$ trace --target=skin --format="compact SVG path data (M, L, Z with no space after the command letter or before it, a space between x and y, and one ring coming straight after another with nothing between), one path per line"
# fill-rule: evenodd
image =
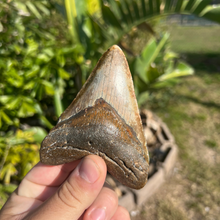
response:
M103 186L107 172L106 165L103 159L95 155L90 155L80 160L61 165L53 166L45 165L39 162L24 178L18 188L13 192L0 212L0 220L9 220L43 219L54 220L58 219L73 220L126 220L130 219L128 211L122 207L118 205L118 198L114 191L107 187Z

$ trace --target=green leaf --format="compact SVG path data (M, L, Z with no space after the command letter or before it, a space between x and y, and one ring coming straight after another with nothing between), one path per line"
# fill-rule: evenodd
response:
M31 81L27 83L26 83L23 88L24 90L28 90L33 89L33 88L36 83L35 81Z
M81 20L85 15L87 11L86 12L87 8L86 5L86 1L84 0L79 0L81 1L74 0L76 9L76 14L78 19L81 21Z
M11 101L6 104L5 107L10 110L16 109L20 106L21 98L20 96L16 96L18 97L14 96L12 100L11 98Z
M121 21L122 23L126 23L128 26L129 22L128 17L127 17L125 12L122 6L120 1L116 1L116 2L118 6L118 8L120 12L121 17Z
M153 89L160 89L168 87L171 87L177 84L178 83L178 79L176 78L170 78L172 79L168 79L164 81L159 81L152 84L151 87Z
M47 134L47 133L43 128L39 127L31 127L31 128L24 131L33 132L33 137L36 142L41 143L43 139L44 139Z
M188 0L188 2L185 8L185 10L186 10L190 11L193 7L196 1L197 0Z
M38 8L46 15L49 16L50 15L50 11L46 8L48 7L46 7L40 2L36 1L35 3Z
M23 3L18 1L14 1L13 4L14 6L18 11L20 15L29 16L30 16L30 14L28 10L27 9L26 5Z
M75 19L77 15L75 3L75 0L64 0L65 4L66 13L67 17L68 24L70 29L70 33L73 39L78 43L79 43L79 36L76 30L77 30L76 19Z
M62 67L64 66L66 61L65 62L65 58L63 54L59 53L58 53L56 57L56 59L59 65Z
M25 74L25 75L27 78L31 78L35 76L36 76L40 69L41 68L37 65L34 65L31 70L27 71Z
M47 65L43 67L40 72L40 78L46 77L46 76L50 74L50 70L49 72L50 69L48 65Z
M51 58L53 58L55 54L54 53L53 49L51 48L47 48L42 51L42 52L46 54Z
M37 61L36 59L37 64L46 63L48 63L51 59L49 56L43 53L41 53L37 55Z
M47 118L43 115L39 115L40 120L43 125L44 125L49 129L51 129L55 126L51 124Z
M175 12L180 12L182 7L183 1L184 0L178 0L176 5Z
M120 29L122 28L120 23L114 14L108 6L104 5L102 5L102 11L103 17L106 23L111 24L112 26L117 28Z
M70 78L70 74L63 69L64 68L59 68L58 70L59 76L63 79L69 79Z
M15 167L12 163L8 163L10 164L5 165L1 171L0 178L3 179L4 177L4 183L9 184L10 182L11 176L17 173L17 171Z
M172 7L172 3L171 5L172 1L170 0L166 0L165 3L165 7L164 11L170 11L171 7Z
M148 70L147 73L148 82L151 83L152 83L161 75L157 67L155 66L157 65L151 65Z
M41 82L44 86L44 87L46 94L50 95L54 95L54 89L53 84L45 80L42 80Z
M171 72L166 73L161 76L160 76L158 80L160 81L164 81L169 79L183 76L193 75L194 71L190 66L183 62L179 62L176 68Z
M211 0L201 0L200 2L196 7L193 12L194 14L199 15L206 7L207 6L211 3Z
M36 113L41 114L43 114L43 112L39 103L35 103L34 106Z
M215 7L214 6L210 6L205 9L206 10L202 12L202 17L218 23L220 23L220 5L219 5Z
M23 101L19 110L17 114L18 116L19 117L23 118L33 116L36 112L36 110L34 106L33 105Z
M0 119L1 117L3 121L4 120L6 124L11 125L13 124L13 122L4 111L0 111ZM0 125L0 127L1 127L1 126Z
M166 61L172 59L180 57L178 55L178 54L171 51L169 51L165 54L164 59Z
M149 14L153 14L154 10L153 9L153 0L148 0L149 4ZM155 1L156 0L154 0L154 1Z
M120 20L121 16L121 13L118 6L117 2L114 0L108 0L111 10L112 11L113 11L117 19Z
M135 14L136 19L139 19L140 18L139 9L137 3L134 1L132 1L133 7Z
M78 44L79 45L76 45L68 47L64 47L57 52L59 53L67 54L74 53L84 53L84 49L85 50L82 46Z
M129 6L130 2L128 4L128 0L124 0L124 3L128 13L127 17L128 16L131 22L131 24L134 20L133 21L133 16Z
M13 99L13 96L11 95L3 95L1 96L0 97L0 101L2 104L6 104L7 103Z
M149 91L145 91L147 92L144 92L140 94L139 95L137 100L138 104L139 107L146 103L146 102L149 97Z
M4 191L11 194L17 187L17 185L13 184L6 184L8 185L4 185L3 188Z
M20 76L18 71L12 67L8 72L7 70L7 82L12 85L18 88L22 87L24 82L24 80L23 76Z
M33 3L29 1L27 1L26 4L27 6L34 15L39 19L43 18L42 17L41 15Z
M161 50L164 46L169 37L169 35L170 34L166 33L164 35L158 44L157 44L155 39L153 39L146 45L141 54L141 57L137 59L137 61L135 65L137 71L142 80L146 83L150 82L149 81L146 74L150 66L158 56Z
M28 55L33 53L37 51L38 49L38 44L32 39L27 39L26 42L28 44L28 48L26 52L26 55Z
M146 16L147 14L146 5L145 0L141 0L141 4L142 8L141 6L142 10L143 16Z
M159 15L160 12L160 0L156 0L156 13L157 11Z

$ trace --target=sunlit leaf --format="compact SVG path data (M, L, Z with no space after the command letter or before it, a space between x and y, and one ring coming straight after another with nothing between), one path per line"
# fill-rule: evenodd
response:
M38 44L32 39L27 39L26 42L28 44L28 48L26 52L27 56L28 55L32 53L37 51L38 49Z
M11 125L13 124L13 122L9 117L4 111L0 111L0 118L5 121L6 124ZM1 126L0 125L0 127L1 127Z
M41 82L44 86L46 94L51 95L55 94L54 93L54 89L53 84L45 80L42 80Z
M10 110L18 108L20 106L21 98L20 96L14 96L12 100L11 98L11 101L6 104L5 107Z
M27 117L33 116L36 112L36 110L33 105L28 103L29 102L23 102L22 101L21 106L18 111L18 117L24 118Z
M7 103L13 99L13 96L11 95L3 95L1 96L0 97L0 101L2 104L6 104Z
M62 67L65 65L65 58L63 54L57 54L56 59L59 65Z
M63 69L64 68L59 68L58 70L59 76L63 79L69 79L70 78L70 74Z
M25 130L28 131L33 132L33 137L36 142L41 143L44 138L47 134L47 133L43 128L39 127L30 127L32 128Z
M17 173L17 171L14 165L10 163L6 165L6 167L5 165L1 171L0 178L3 179L4 179L4 183L9 184L10 182L10 180L11 176Z
M179 62L176 68L171 72L164 74L163 75L159 77L159 81L164 81L168 79L184 76L192 75L194 72L194 71L190 66L183 62Z
M220 4L216 6L211 6L207 7L207 9L202 12L202 17L203 17L212 21L220 23Z
M35 76L36 76L40 69L41 68L37 65L34 65L31 70L27 71L25 74L25 75L27 78L31 78Z
M38 64L45 63L49 62L51 59L49 56L43 53L42 53L38 55L37 56L37 60L36 61Z
M51 129L55 126L51 124L47 118L43 115L39 115L40 120L43 125L44 125L49 129Z
M35 81L31 81L29 82L26 84L25 84L23 88L24 90L28 90L33 89L33 88L36 83Z
M46 8L48 7L46 7L40 2L36 1L35 3L38 9L39 8L44 14L49 16L50 15L50 11Z
M42 78L49 74L50 74L50 70L49 72L50 69L48 65L44 66L40 71L40 77Z
M26 4L27 6L34 15L39 19L43 18L42 17L41 15L33 3L29 1L27 1Z

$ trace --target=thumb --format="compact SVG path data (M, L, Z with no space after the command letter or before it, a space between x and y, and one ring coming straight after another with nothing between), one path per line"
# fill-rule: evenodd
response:
M61 219L67 219L75 220L79 218L87 208L91 205L98 195L101 190L105 180L106 174L106 165L103 159L95 155L91 155L84 158L66 180L53 196L39 207L36 211L32 214L31 219L46 219L50 220Z

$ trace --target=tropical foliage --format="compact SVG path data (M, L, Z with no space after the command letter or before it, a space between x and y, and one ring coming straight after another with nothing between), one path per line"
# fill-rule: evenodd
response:
M175 13L188 14L193 14L201 17L210 19L213 21L220 22L220 6L214 8L209 5L211 1L190 0L188 1L183 0L177 1L166 0L166 1L156 0L158 1L150 0L126 0L122 1L106 0L92 1L99 4L100 11L95 11L98 13L90 14L85 0L79 1L65 0L65 7L67 18L74 41L86 48L84 56L86 59L90 59L93 67L100 56L100 52L104 52L109 47L114 44L118 44L127 54L131 70L134 77L135 91L140 106L150 94L150 92L172 84L176 81L175 78L186 75L190 75L194 72L187 64L177 61L179 56L171 52L168 47L168 34L164 33L156 34L150 22L158 23L159 19L164 16ZM131 47L133 50L132 42L126 44L124 37L129 35L135 28L138 31L143 28L149 32L154 38L149 41L149 37L141 45L141 50L136 54L132 53Z
M40 0L36 1L24 0L15 0L11 1L3 0L0 4L0 52L1 56L0 63L0 168L0 198L7 198L1 190L7 193L11 192L15 187L12 183L17 184L34 164L39 160L38 153L40 143L46 134L56 123L59 116L76 95L103 52L111 45L118 44L126 53L133 76L137 98L140 105L156 90L174 84L176 78L185 75L190 75L194 72L188 65L180 60L178 55L169 50L169 33L155 31L161 17L173 13L192 13L215 21L220 22L220 7L213 8L208 5L210 1L191 0L187 1L133 0L116 1L112 0L101 1L95 0L91 1L87 0L76 1L72 0L64 0L62 5L59 0L50 1ZM134 37L140 38L139 32L142 32L142 41L135 52Z

